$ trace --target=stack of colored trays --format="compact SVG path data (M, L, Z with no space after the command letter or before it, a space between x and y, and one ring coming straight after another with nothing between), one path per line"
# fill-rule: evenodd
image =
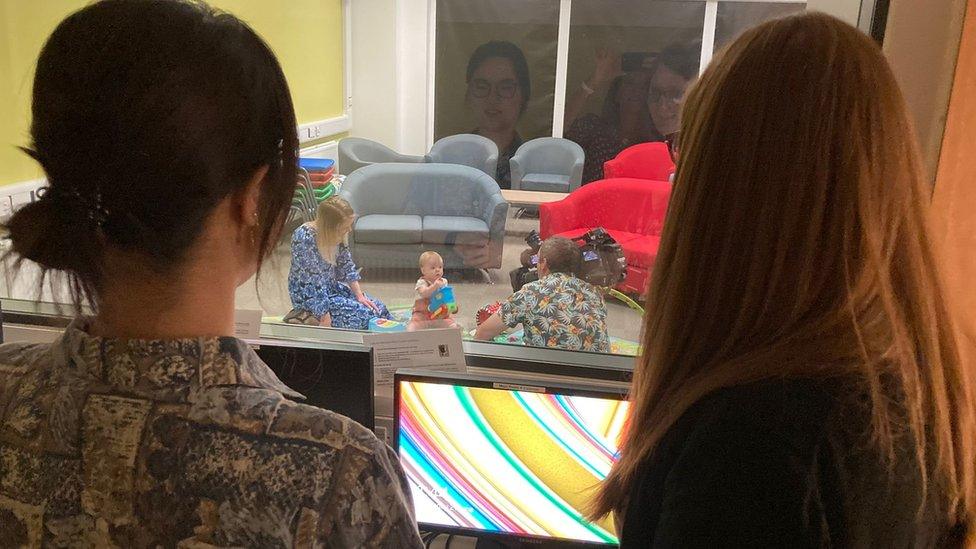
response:
M326 187L331 183L335 170L335 165L334 161L330 159L310 158L299 158L299 166L308 172L312 185L315 189Z
M336 189L332 182L335 171L335 163L332 159L309 158L299 158L299 166L307 172L312 186L315 202L321 202L336 194ZM300 200L297 196L295 200ZM302 192L300 189L296 192Z

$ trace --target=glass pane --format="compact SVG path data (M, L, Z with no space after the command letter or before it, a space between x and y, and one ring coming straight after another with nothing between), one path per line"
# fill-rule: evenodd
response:
M508 160L521 142L538 137L551 135L559 9L559 0L438 0L436 14L435 139L461 133L477 133L494 140L500 152L496 178L503 189L510 186Z
M583 179L584 183L604 178L603 165L625 148L638 143L663 140L678 130L678 115L684 91L699 71L705 2L680 1L610 0L602 2L574 2L571 22L564 136L580 144L586 155Z
M807 7L805 2L792 3L772 2L722 2L718 6L715 38L714 45L716 52L731 42L742 33L750 28L768 20L803 11Z
M479 140L470 136L453 139L454 149L433 147L425 157L402 158L367 143L361 158L374 154L373 162L398 161L378 171L346 166L337 193L352 207L354 218L323 210L292 220L289 252L278 262L287 270L288 286L262 290L262 300L276 302L276 317L297 308L290 322L315 324L329 312L332 328L394 330L425 325L432 314L427 284L447 280L459 309L452 318L462 329L465 338L479 337L506 344L636 354L642 318L631 298L639 299L648 282L670 189L666 174L635 189L587 187L601 195L580 200L579 215L572 215L574 201L540 203L564 198L580 184L579 172L563 173L578 157L577 146L566 140L526 145L519 154L515 179L520 188L510 189L509 158L523 141L552 134L559 0L438 0L436 17L435 138L475 132L494 141L500 151L497 168L471 151ZM569 48L569 85L574 90L595 71L596 51L602 48L616 52L619 78L622 96L635 104L618 111L614 154L632 138L632 125L644 131L628 143L660 139L671 132L685 87L698 74L704 1L575 0ZM606 90L601 90L579 114L601 118ZM478 332L478 325L502 303L506 304L499 321ZM360 290L381 308L382 321L355 297ZM528 235L574 239L539 248L540 242ZM652 92L663 107L655 127L649 100ZM439 258L419 264L424 251L438 252ZM327 243L320 242L316 235L332 234ZM496 183L484 185L488 173ZM558 191L561 195L525 191Z

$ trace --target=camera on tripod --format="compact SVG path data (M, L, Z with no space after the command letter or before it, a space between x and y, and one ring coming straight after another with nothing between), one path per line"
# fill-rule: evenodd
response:
M626 260L622 249L612 236L600 226L589 231L580 237L576 242L581 243L580 248L582 256L580 271L577 275L591 284L602 287L614 287L626 278Z
M626 276L626 259L620 246L602 227L597 227L574 239L579 247L581 256L580 270L575 275L593 285L603 287L612 287L623 281ZM520 257L522 266L511 271L510 275L513 291L517 291L527 283L538 280L538 255L542 242L540 235L533 229L525 239L530 248L523 251Z
M533 230L525 237L525 242L529 247L521 253L520 257L521 267L510 271L510 277L513 291L517 291L527 283L535 281L539 279L537 270L542 239L537 231Z

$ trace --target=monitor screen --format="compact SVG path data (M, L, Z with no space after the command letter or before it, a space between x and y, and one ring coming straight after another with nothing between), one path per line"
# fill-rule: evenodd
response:
M434 530L441 529L611 544L617 542L611 518L593 524L582 518L598 484L607 475L617 454L617 443L628 411L624 394L533 386L459 376L442 378L406 375L397 378L397 432L398 452L413 493L419 523Z
M256 353L274 372L283 383L306 397L303 403L330 410L350 418L372 430L374 426L373 381L373 362L371 349L329 349L293 346L263 341L255 349Z

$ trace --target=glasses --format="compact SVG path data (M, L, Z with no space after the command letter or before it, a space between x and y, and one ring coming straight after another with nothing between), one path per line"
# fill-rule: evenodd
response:
M684 91L672 90L669 91L657 89L652 87L648 94L648 101L651 103L658 103L663 99L667 99L669 104L672 103L676 105L682 102Z
M515 96L519 88L518 83L512 80L503 80L494 85L492 83L482 79L474 79L469 84L469 92L472 97L483 99L489 97L492 92L492 88L494 88L496 96L503 99L510 99Z
M680 152L680 131L669 135L670 136L665 137L665 142L667 146L672 159L672 161L676 163Z

